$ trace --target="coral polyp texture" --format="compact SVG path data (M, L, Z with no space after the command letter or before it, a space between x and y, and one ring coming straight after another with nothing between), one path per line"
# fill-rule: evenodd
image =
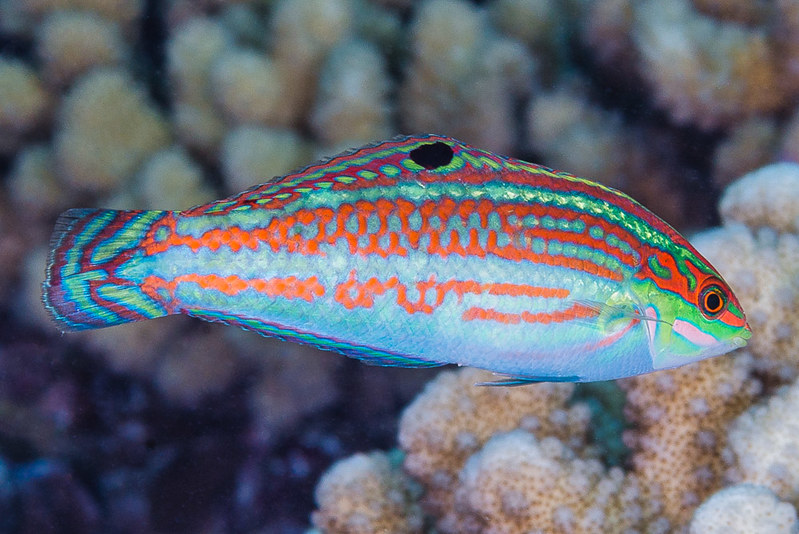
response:
M466 368L459 373L445 372L426 388L405 411L400 422L398 443L406 454L405 469L426 486L424 500L426 507L441 517L441 522L448 531L455 532L459 521L454 502L459 473L468 458L483 447L486 441L494 434L522 428L537 432L540 436L552 436L567 440L575 439L575 445L583 444L588 422L588 411L586 406L577 406L567 409L565 404L575 386L568 384L545 384L529 388L474 387L476 383L492 379L491 373Z
M658 501L663 515L671 525L683 525L689 519L693 509L722 484L726 466L722 459L726 426L752 402L759 390L759 383L750 377L751 364L746 357L714 358L689 367L622 381L621 385L627 394L625 413L629 421L635 424L634 429L628 431L625 441L632 451L631 460L633 468L641 484L647 502Z
M799 499L799 464L796 460L796 452L799 448L799 385L799 381L779 390L766 402L751 407L733 421L728 430L728 450L731 455L728 460L733 467L730 475L732 479L769 487L780 499L796 503Z
M698 508L690 524L689 534L794 534L799 531L799 523L796 510L790 503L781 500L766 487L749 484L742 484L728 487L716 493Z
M323 532L346 532L354 534L370 534L380 532L389 532L399 534L409 534L422 531L423 515L419 506L414 499L418 489L412 481L386 453L374 452L370 454L357 454L334 465L320 481L316 489L316 499L321 508L313 514L313 524Z
M0 531L151 532L304 532L310 521L319 532L755 532L796 532L799 333L799 4L793 0L593 0L562 2L551 0L0 0ZM513 388L473 385L497 379L477 371L375 369L310 349L176 317L61 336L40 305L40 290L52 224L64 208L183 209L250 188L342 150L404 134L450 135L474 146L573 173L623 190L684 234L720 272L740 300L754 334L745 350L687 367L600 386L537 384Z

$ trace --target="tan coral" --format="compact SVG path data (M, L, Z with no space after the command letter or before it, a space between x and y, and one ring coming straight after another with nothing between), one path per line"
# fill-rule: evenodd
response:
M706 129L727 125L742 118L778 109L786 104L790 95L779 83L783 67L781 58L764 28L751 28L710 18L695 11L688 0L675 0L668 2L646 0L635 5L635 20L632 36L641 60L641 73L650 84L660 105L667 109L674 121L681 124L690 123Z
M627 392L626 417L636 427L625 435L626 441L633 450L633 466L644 492L646 502L662 506L663 514L675 529L686 524L694 507L722 485L722 476L726 468L720 456L725 443L727 424L747 407L759 390L759 383L750 378L751 359L739 355L717 357L679 368L621 380L620 384Z
M621 115L600 108L589 103L583 86L563 85L550 92L541 94L531 99L527 114L529 136L533 149L542 154L545 162L552 167L568 169L571 173L593 179L615 187L621 187L625 184L627 154L632 141L623 133Z
M55 139L55 152L59 170L70 185L79 189L94 192L106 192L122 184L133 175L147 157L169 143L169 132L164 119L148 99L144 88L134 82L128 74L122 70L101 68L91 71L74 86L63 102L60 117L60 126Z
M484 12L466 0L427 0L418 6L412 30L412 60L407 68L399 94L400 117L404 128L411 131L443 131L477 146L503 153L509 152L513 145L512 130L506 126L513 122L513 94L522 95L529 93L532 87L533 60L521 43L511 39L500 39L491 31Z
M310 150L302 138L293 131L275 128L252 126L243 126L230 130L223 141L220 159L223 173L226 180L226 190L231 193L236 193L284 174L308 162L310 155Z
M233 38L224 26L217 21L200 17L192 19L176 27L167 43L167 59L168 71L175 98L173 120L177 136L188 146L213 154L224 136L225 126L221 113L214 107L210 82L210 72L217 59L233 46Z
M634 478L625 476L620 468L608 470L597 460L579 458L557 438L549 437L540 440L522 429L491 437L482 450L469 459L460 475L460 482L455 494L457 521L453 528L443 529L451 532L470 533L510 534L526 532L561 532L573 534L589 534L599 532L626 532L646 525L642 508L639 503L641 492Z
M783 387L766 402L752 407L738 417L730 426L728 434L729 461L732 466L730 477L733 481L753 483L768 487L781 499L799 504L799 421L799 380L790 386Z
M56 85L66 85L83 73L96 66L107 66L117 64L128 56L129 51L117 24L91 12L71 11L57 11L45 18L37 28L37 45L38 55L42 63L45 79Z
M396 534L422 533L423 518L420 508L415 502L414 484L401 470L386 453L374 452L369 454L357 454L334 464L319 481L315 493L318 508L312 515L313 524L327 534L369 534L382 532Z
M799 163L775 163L750 172L729 186L724 193L719 204L720 213L725 221L735 221L743 223L753 229L767 227L782 232L799 233Z
M250 123L279 124L282 105L282 97L285 91L280 72L269 57L262 53L252 50L234 48L221 54L212 67L210 81L215 100L230 122L235 124Z
M312 129L321 140L328 145L357 144L372 142L390 137L390 109L388 97L389 87L385 61L378 49L369 43L358 41L351 41L340 45L333 49L321 69L316 99L311 111L310 122Z
M715 493L696 510L689 527L690 534L796 534L799 530L799 523L796 509L789 503L783 502L768 488L750 484L741 484L727 487Z
M52 13L62 10L76 10L96 13L108 20L118 23L125 29L125 33L133 33L134 24L141 14L144 8L144 2L140 0L4 0L0 5L0 27L6 28L15 33L24 34L32 32L40 22L42 18Z
M50 97L43 87L35 71L23 62L0 55L0 154L14 151L24 136L43 122L47 116L50 105Z
M401 448L406 452L405 469L425 486L426 491L424 501L428 511L441 519L440 526L452 521L454 491L457 486L457 475L470 455L479 450L492 435L521 427L539 436L555 436L578 448L583 445L588 422L588 408L582 404L567 408L565 404L574 388L573 384L544 383L515 388L501 387L482 387L474 384L495 379L490 373L469 368L454 372L443 372L406 408L401 419L398 440Z
M182 147L177 146L162 150L152 155L142 166L133 185L134 193L138 199L136 207L143 209L163 209L174 210L185 209L211 201L216 197L215 192L205 183L202 170L198 164L192 159Z
M270 21L270 30L274 44L272 51L279 75L288 89L282 94L280 112L277 125L292 126L299 124L312 103L317 82L319 68L327 54L337 44L345 40L351 35L354 22L354 4L347 0L281 0L274 6L273 15Z

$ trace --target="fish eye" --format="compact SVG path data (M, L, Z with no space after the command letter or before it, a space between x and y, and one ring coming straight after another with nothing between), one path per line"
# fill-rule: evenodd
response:
M700 310L706 318L712 319L719 315L724 310L727 300L721 288L717 285L709 285L700 292L699 299L699 304Z

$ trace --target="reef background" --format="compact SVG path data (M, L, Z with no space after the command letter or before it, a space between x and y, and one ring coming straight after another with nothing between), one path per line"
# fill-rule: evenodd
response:
M793 1L701 0L489 0L252 0L0 0L0 532L301 532L310 526L317 480L335 461L357 452L396 447L399 413L437 372L372 368L342 357L180 317L79 334L60 335L39 301L50 231L59 211L71 207L181 209L233 193L345 148L410 132L441 132L480 147L566 170L623 189L679 229L688 233L723 222L717 208L720 192L734 179L770 162L799 162L799 4ZM755 306L762 341L754 343L754 356L737 357L733 375L717 379L744 389L717 428L723 434L730 420L796 378L797 289L796 254L798 182L778 177L779 187L768 181L731 191L722 206L724 228L705 240ZM578 387L576 397L617 408L608 421L579 419L576 431L607 466L646 462L621 446L622 427L629 426L627 445L667 418L640 398L621 416L622 393ZM467 528L428 501L407 530ZM748 480L734 460L719 463L712 476ZM683 516L652 520L653 528L684 527L702 494ZM653 404L675 392L661 383L638 388L655 392ZM799 491L785 489L780 498L794 503Z

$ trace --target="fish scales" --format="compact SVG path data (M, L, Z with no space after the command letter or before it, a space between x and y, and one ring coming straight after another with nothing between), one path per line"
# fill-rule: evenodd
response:
M483 151L442 135L406 136L341 154L228 198L181 212L70 210L56 224L43 301L64 330L77 330L182 313L336 351L376 364L418 367L454 363L485 368L522 380L599 380L644 373L725 352L745 343L749 330L737 300L718 274L673 228L622 192L563 172ZM723 300L724 311L706 309L706 298Z

